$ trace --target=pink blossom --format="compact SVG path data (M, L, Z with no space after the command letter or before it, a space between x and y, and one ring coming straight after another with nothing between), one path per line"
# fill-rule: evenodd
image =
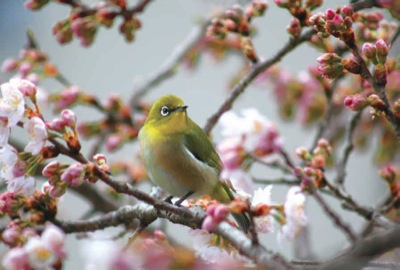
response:
M24 151L29 152L33 155L38 155L45 144L45 143L47 139L47 131L46 126L42 119L38 117L32 117L29 121L25 123L24 127L27 131L29 136L29 141L24 150Z
M36 95L36 86L30 81L22 79L16 78L12 79L9 82L13 87L17 89L25 96L32 97Z
M64 249L65 235L59 228L52 224L48 224L45 229L41 236L42 241L58 258L62 259L66 257L66 253Z
M85 166L78 162L71 165L62 173L61 177L61 181L62 181L69 184L73 187L76 187L82 184L84 180L85 170Z
M8 181L7 190L16 194L23 194L28 195L28 196L33 194L35 190L35 185L36 183L34 178L30 176L29 176L21 175L23 176L16 177L9 180Z
M289 240L293 240L303 226L304 227L307 223L307 218L304 212L305 202L306 198L299 186L295 186L290 188L287 194L286 200L284 204L284 211L286 222L282 227L278 235L278 239L281 239L283 237Z
M3 258L2 263L3 266L5 270L15 270L28 269L29 265L28 264L28 257L26 252L24 248L20 247L16 247L7 252Z

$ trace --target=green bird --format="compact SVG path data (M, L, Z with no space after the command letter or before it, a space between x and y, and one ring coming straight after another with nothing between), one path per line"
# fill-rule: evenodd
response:
M187 108L182 99L173 95L167 95L160 98L153 104L146 121L139 133L139 138L141 146L141 155L151 181L160 187L171 195L180 198L176 203L178 205L190 196L210 195L214 199L222 203L227 203L235 198L231 190L226 183L220 181L219 176L222 169L222 163L219 156L207 135L187 114ZM235 219L244 231L248 230L250 223L249 218L245 215L233 214Z

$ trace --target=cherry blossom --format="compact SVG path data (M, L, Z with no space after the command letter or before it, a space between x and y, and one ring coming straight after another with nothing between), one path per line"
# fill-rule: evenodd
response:
M251 204L254 208L255 207L260 204L271 205L271 190L273 186L271 185L265 186L267 187L255 189ZM272 216L268 214L269 215L256 217L255 216L254 220L257 232L266 233L272 232L274 231L273 220Z
M25 103L22 92L16 88L14 84L9 83L5 83L0 86L1 87L2 97L0 100L0 146L3 146L7 144L10 133L10 128L15 125L21 120L25 110Z
M304 211L305 204L306 198L299 186L295 186L290 188L287 194L285 203L284 204L284 212L286 219L286 223L282 226L281 230L278 235L278 239L281 239L283 237L289 240L293 240L302 227L304 227L307 223L307 218Z
M24 127L27 131L29 136L29 141L24 150L27 152L29 152L33 155L35 155L39 154L45 143L47 139L47 133L46 126L42 119L38 117L32 117L29 121L25 123Z

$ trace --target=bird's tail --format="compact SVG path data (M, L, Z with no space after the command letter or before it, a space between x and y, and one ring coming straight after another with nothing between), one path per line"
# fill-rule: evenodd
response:
M212 195L212 197L223 203L227 203L235 199L235 197L231 189L228 185L227 183L220 181L221 185L217 187ZM249 217L248 214L244 213L240 214L234 214L236 213L232 214L232 215L240 227L244 232L248 232L251 222Z
M246 233L247 233L250 227L250 219L246 213L242 213L244 214L232 214L235 220L243 231Z

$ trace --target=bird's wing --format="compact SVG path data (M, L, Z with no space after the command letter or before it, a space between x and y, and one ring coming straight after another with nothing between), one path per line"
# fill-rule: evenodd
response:
M219 173L222 169L222 164L220 158L211 142L204 131L195 123L189 119L191 128L188 132L185 133L184 138L184 143L187 148L199 161L203 162L216 169Z

